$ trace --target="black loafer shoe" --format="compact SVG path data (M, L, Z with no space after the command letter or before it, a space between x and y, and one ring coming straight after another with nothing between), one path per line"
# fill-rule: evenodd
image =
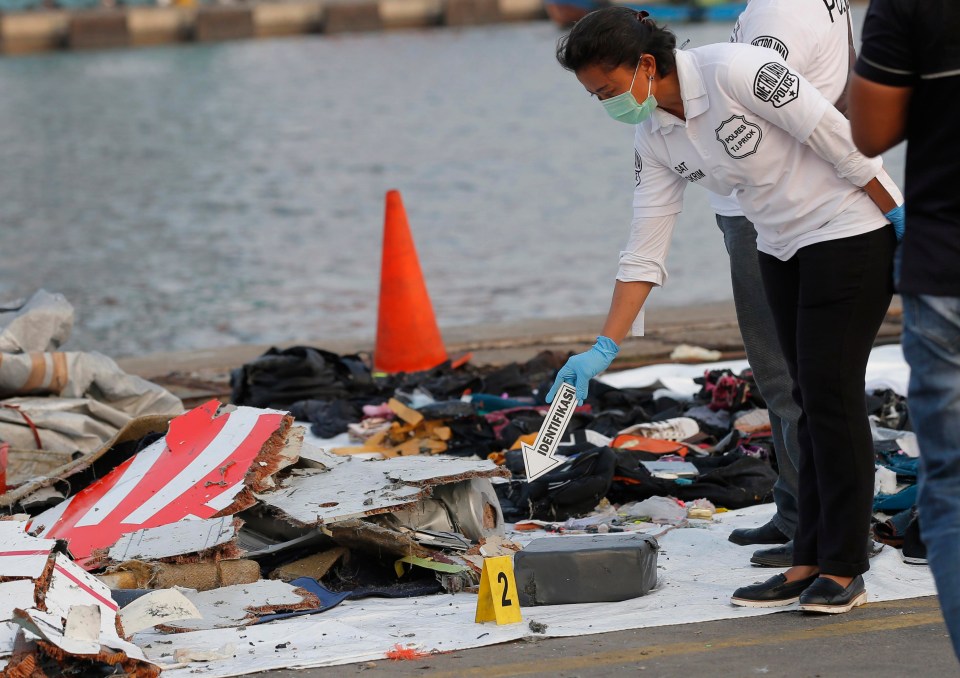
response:
M743 528L733 530L728 537L729 541L739 545L768 544L785 544L790 538L783 534L771 521L759 527L747 529Z
M780 546L755 551L750 560L753 564L765 567L784 568L790 568L793 564L793 543L792 540Z
M857 575L846 588L831 579L820 577L801 594L799 599L800 609L805 612L813 612L831 614L845 613L867 601L867 594L862 576Z
M732 604L740 606L763 608L772 607L779 607L789 605L797 601L805 589L811 585L817 579L817 575L793 582L788 582L783 574L778 574L764 582L739 588L735 591L731 599Z

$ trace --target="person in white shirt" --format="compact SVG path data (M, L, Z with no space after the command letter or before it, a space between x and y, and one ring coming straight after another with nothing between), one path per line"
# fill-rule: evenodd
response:
M710 194L710 200L729 255L733 295L743 344L755 380L770 415L772 440L778 468L778 479L772 491L777 510L770 522L755 528L733 530L729 538L736 544L780 544L753 552L753 564L774 567L787 567L792 564L793 538L798 518L797 484L800 447L798 438L800 407L792 397L792 380L776 334L773 318L766 301L756 251L757 232L733 195ZM751 0L734 25L730 41L773 49L800 75L843 112L849 72L854 59L849 6L846 0Z
M576 385L579 399L586 396L588 380L608 367L652 290L666 281L666 256L686 185L694 183L723 196L734 192L745 215L756 225L758 258L766 294L800 407L799 519L794 540L793 567L763 583L738 589L731 600L734 604L767 607L799 602L802 610L843 613L867 600L861 574L869 568L866 550L873 493L873 449L863 393L866 360L892 296L892 270L897 200L878 179L883 163L860 154L852 144L848 122L826 98L770 50L742 44L720 44L677 52L675 36L640 13L625 7L610 7L588 14L558 43L557 58L616 120L636 125L636 181L633 226L620 262L612 303L601 335L591 350L571 357L559 373L547 401L563 381Z

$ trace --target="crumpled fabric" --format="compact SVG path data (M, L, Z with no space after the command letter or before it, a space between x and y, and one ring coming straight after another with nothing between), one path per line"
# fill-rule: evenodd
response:
M40 290L31 299L12 310L0 311L0 347L7 352L0 353L0 426L0 438L19 450L40 449L67 454L94 452L130 420L145 415L175 415L183 412L182 402L169 391L138 376L127 374L110 357L94 352L59 352L55 351L68 337L73 324L73 310L63 297Z

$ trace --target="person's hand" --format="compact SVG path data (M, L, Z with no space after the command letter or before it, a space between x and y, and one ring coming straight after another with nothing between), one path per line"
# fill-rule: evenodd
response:
M569 383L575 387L578 405L582 405L588 394L588 385L590 380L607 369L619 351L619 347L613 340L603 336L599 336L596 343L589 351L572 356L568 360L558 373L555 382L546 397L546 402L551 404L562 382Z
M902 240L905 232L905 212L904 205L899 205L884 215L894 227L896 236L898 241Z

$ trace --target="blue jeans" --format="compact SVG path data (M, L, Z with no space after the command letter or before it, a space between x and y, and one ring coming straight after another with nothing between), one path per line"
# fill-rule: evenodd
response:
M759 268L756 244L757 234L754 226L746 217L717 215L717 223L723 234L730 261L733 292L739 326L747 358L762 396L767 404L772 427L773 444L779 470L779 476L773 491L777 512L772 520L773 524L788 537L793 537L798 522L798 471L800 452L798 437L798 425L801 409L792 395L793 382L777 337L775 324L768 304Z
M921 451L919 485L920 526L929 564L935 578L941 607L956 653L960 659L960 297L940 297L904 294L902 298L904 315L903 350L911 369L908 399L909 412Z

